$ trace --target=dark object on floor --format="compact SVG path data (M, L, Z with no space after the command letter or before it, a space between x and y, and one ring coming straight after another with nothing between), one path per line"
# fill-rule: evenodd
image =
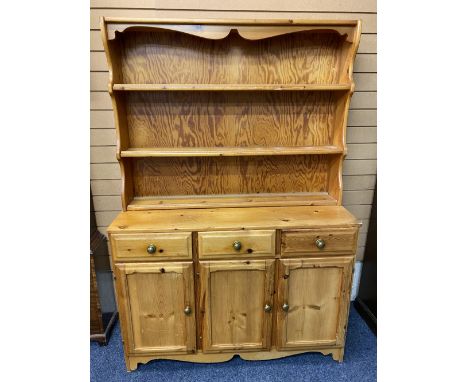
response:
M375 334L377 334L377 248L377 185L374 192L373 202L369 224L368 232L361 277L358 295L354 303L356 309L364 319Z
M92 200L91 195L90 207L91 205L90 218L90 337L91 341L97 341L102 345L106 345L108 341L111 331L117 317L117 311L107 312L102 313L101 304L101 300L96 271L106 273L110 272L109 257L106 238L97 229Z
M275 360L263 361L245 361L237 357L225 363L199 364L185 362L162 360L152 361L145 365L140 365L136 371L128 373L125 366L119 325L117 325L110 339L108 346L101 347L94 343L91 344L91 382L139 381L143 382L156 381L221 381L226 382L233 381L237 382L248 381L288 381L361 382L376 381L376 338L362 319L351 305L347 339L344 362L340 364L333 361L331 356L324 356L319 353L307 353Z

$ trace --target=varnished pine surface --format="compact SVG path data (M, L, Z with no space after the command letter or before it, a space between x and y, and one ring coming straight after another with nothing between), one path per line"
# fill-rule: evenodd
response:
M347 310L349 291L348 283L351 277L353 256L338 258L304 258L280 260L278 269L277 304L277 318L278 340L277 345L280 350L307 348L313 346L325 346L342 345L343 338L341 331L345 321L344 316ZM282 303L288 303L289 309L286 313L281 309Z
M118 91L203 91L262 91L266 90L271 91L334 91L351 90L353 84L113 84L113 90Z
M134 191L134 196L201 195L275 193L300 192L327 192L327 187L330 156L274 156L234 157L160 158L132 158Z
M147 148L151 147L174 148L212 147L217 148L230 147L249 148L255 146L271 147L276 146L326 146L332 144L335 131L342 128L343 116L341 105L345 102L348 92L245 92L132 92L117 96L125 96L129 142L129 148Z
M215 195L203 196L195 195L184 197L176 197L172 196L162 197L139 197L132 199L127 209L132 211L143 210L173 209L188 208L211 208L234 207L261 207L284 206L311 206L328 205L333 206L338 204L337 200L335 199L326 192L317 192L313 193L266 193L234 195Z
M139 211L121 212L108 228L108 233L138 232L197 231L226 230L263 229L310 228L343 227L355 227L360 224L353 215L341 206L296 206L292 207L272 207L264 208L260 207L244 208L194 209Z
M160 356L156 355L142 356L132 356L126 357L128 371L135 370L139 364L145 364L151 360L160 359L166 359L186 362L203 363L210 363L225 362L237 355L239 355L241 359L253 361L277 359L307 352L318 352L324 355L331 354L334 360L339 362L343 361L344 349L343 347L321 347L319 346L313 349L296 351L291 350L285 351L279 351L276 349L272 349L268 351L240 352L241 351L226 353L210 353L206 354L201 352L201 351L194 354L180 355L169 355L169 354Z
M360 21L273 20L268 21L246 20L179 20L181 25L173 24L178 20L126 20L101 19L101 26L104 45L111 69L109 87L118 123L118 159L136 156L140 158L122 160L123 208L155 208L152 203L142 203L140 198L193 197L225 194L234 199L234 195L317 193L327 193L326 197L318 200L318 204L341 203L341 165L335 166L347 151L343 140L349 98L353 91L352 65L360 35ZM178 152L176 148L196 148L193 159L190 152ZM289 158L279 153L281 147L285 147ZM338 154L332 158L319 154ZM178 180L173 173L181 174Z
M341 74L345 70L340 59L341 49L349 49L350 45L336 32L321 33L299 32L252 41L242 38L235 30L221 40L209 40L183 33L166 30L141 32L127 31L122 39L122 51L121 62L123 83L146 84L160 83L177 84L320 84L338 84Z
M274 147L191 147L169 148L131 148L120 152L121 157L131 157L135 158L140 157L205 157L228 156L252 156L275 155L299 155L303 154L307 155L320 154L342 154L344 150L337 146L330 145L328 146L300 146L296 147L292 146Z
M202 334L204 352L218 352L238 349L247 350L267 350L271 341L271 332L272 314L263 310L265 303L273 304L273 288L274 260L225 261L200 261L200 310L203 314Z
M274 26L297 25L337 26L356 26L361 22L357 20L329 20L285 19L245 19L238 18L234 19L212 18L168 18L142 18L114 17L104 17L103 20L106 24L117 24L121 23L125 24L132 23L163 24L193 24L197 25L201 24L214 25L263 25Z

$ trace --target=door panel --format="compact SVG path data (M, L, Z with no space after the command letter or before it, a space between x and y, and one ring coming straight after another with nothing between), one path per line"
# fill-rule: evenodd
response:
M273 301L274 260L249 260L245 261L226 261L200 262L200 310L202 314L202 336L203 352L230 350L248 350L269 349L271 341L272 310L265 309L265 305L272 305Z
M115 268L119 293L119 302L122 319L122 326L125 327L124 340L129 352L134 353L187 353L195 349L194 289L193 284L193 268L192 263L166 263L146 264L116 264ZM190 315L183 312L186 307L191 309Z
M335 258L297 259L279 260L277 310L277 321L278 345L279 349L302 348L325 345L340 345L344 344L345 324L347 320L353 261L352 257Z

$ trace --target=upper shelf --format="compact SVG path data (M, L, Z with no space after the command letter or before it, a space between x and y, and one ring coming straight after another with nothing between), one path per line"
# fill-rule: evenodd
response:
M113 84L113 91L264 91L262 90L271 91L348 91L352 89L352 84Z

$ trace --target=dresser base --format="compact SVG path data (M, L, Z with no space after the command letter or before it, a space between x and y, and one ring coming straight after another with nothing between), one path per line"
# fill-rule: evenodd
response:
M331 347L327 348L319 348L311 350L293 351L277 351L275 350L259 352L243 352L206 354L201 352L194 354L162 355L147 355L149 356L132 355L125 357L127 370L128 372L136 370L138 364L145 364L150 361L160 359L181 361L199 363L216 363L225 362L231 360L235 355L239 355L242 359L250 361L256 361L277 359L298 354L313 352L319 352L325 355L331 354L334 361L342 362L344 354L344 347Z

